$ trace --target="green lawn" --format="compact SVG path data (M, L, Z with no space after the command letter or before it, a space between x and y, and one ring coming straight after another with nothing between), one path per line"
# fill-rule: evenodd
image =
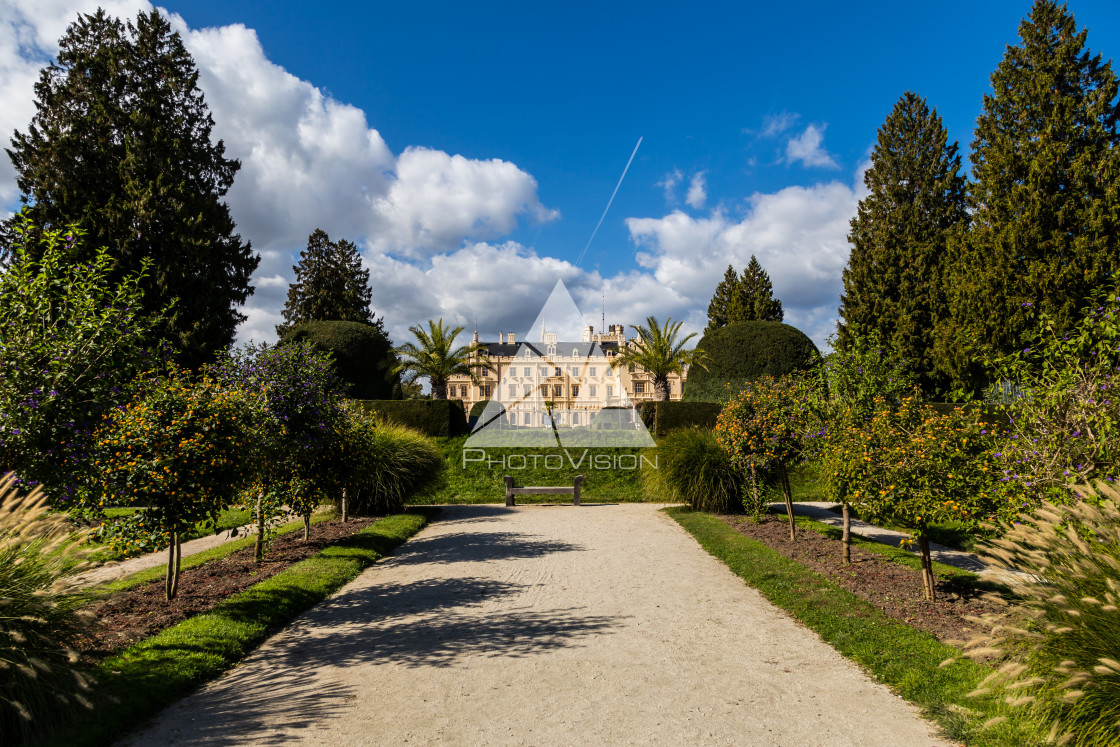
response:
M640 470L652 467L648 450L634 447L608 448L573 448L565 450L557 447L488 448L484 451L463 449L467 436L437 439L448 465L441 483L410 499L410 504L467 504L504 502L504 475L512 475L517 486L571 486L577 473L585 475L581 490L581 500L589 502L640 502L646 500L640 484ZM518 503L551 502L563 500L563 496L528 496L518 496Z

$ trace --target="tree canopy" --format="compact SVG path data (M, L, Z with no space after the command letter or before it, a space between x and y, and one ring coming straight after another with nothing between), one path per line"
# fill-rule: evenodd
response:
M692 333L678 340L679 331L684 322L674 322L670 316L662 327L654 316L648 316L645 325L631 325L638 336L633 347L622 347L611 363L612 369L622 365L635 365L643 368L651 374L655 394L659 400L666 401L670 398L668 377L672 372L682 376L688 367L694 366L705 367L707 358L703 350L699 348L688 350L684 347L697 333Z
M1019 27L1020 44L1010 46L991 77L992 93L985 95L972 146L971 230L951 244L952 263L946 288L956 336L944 355L955 377L975 387L979 379L975 364L978 350L1003 355L1022 348L1033 323L1030 308L1047 313L1059 330L1071 329L1091 291L1115 278L1120 264L1120 141L1118 134L1118 82L1110 63L1087 50L1087 31L1079 29L1066 7L1047 0L1037 0Z
M708 309L709 321L705 333L733 323L748 321L782 321L784 314L781 301L773 297L773 291L771 279L753 254L742 274L737 274L733 266L729 265L722 280L717 286Z
M485 346L476 343L456 348L454 344L455 338L463 331L463 327L450 328L440 321L429 320L427 330L418 325L408 328L418 343L406 343L395 350L400 362L394 372L402 375L403 381L407 384L415 382L419 378L429 378L432 399L447 399L447 379L457 375L468 375L473 382L479 383L478 372L485 370L493 370L492 364L480 354L485 352Z
M369 271L363 267L356 246L346 239L332 241L326 232L318 228L310 234L306 248L301 251L299 262L293 266L295 280L289 287L287 300L282 313L285 322L277 327L277 333L283 335L288 328L302 322L331 321L361 322L381 325L380 320L375 322L370 307L372 292L369 286Z
M35 87L36 112L26 132L15 132L8 150L28 216L41 229L57 229L76 223L88 233L88 240L72 261L89 260L98 247L107 246L116 258L115 278L137 272L146 258L154 261L142 283L144 312L154 315L172 299L179 300L161 324L161 332L179 352L180 362L195 368L232 343L235 327L245 318L237 309L251 293L250 277L260 260L236 232L225 197L241 164L225 157L223 141L212 139L213 120L197 84L198 72L182 41L158 10L140 14L134 22L123 23L102 11L80 15L61 38L56 61L44 69ZM2 242L8 256L17 240L13 221L6 222Z
M845 353L856 348L856 338L870 336L890 348L902 362L908 374L928 392L947 389L945 378L936 371L934 327L945 314L940 269L950 232L967 222L965 189L957 143L950 144L940 116L917 93L905 92L881 126L864 181L870 193L859 202L857 215L851 221L849 262L843 273L844 291L841 298L838 348Z

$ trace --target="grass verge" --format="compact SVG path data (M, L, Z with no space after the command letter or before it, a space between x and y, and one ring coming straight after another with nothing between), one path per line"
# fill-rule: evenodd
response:
M141 642L102 662L95 672L99 693L113 698L99 703L87 720L54 740L55 745L102 745L121 737L128 729L206 681L229 669L271 634L357 576L362 571L390 552L426 525L432 511L416 510L387 518L219 604L209 613L198 615Z
M876 678L922 709L923 713L941 726L947 738L973 745L1008 747L1042 742L1040 736L1009 720L983 728L990 719L1004 717L1002 703L990 697L967 697L993 669L962 658L960 650L937 641L934 636L891 619L876 608L817 573L743 535L711 515L671 507L665 511L695 537L699 544L773 603L816 632L842 654L863 666ZM950 658L953 663L942 666Z

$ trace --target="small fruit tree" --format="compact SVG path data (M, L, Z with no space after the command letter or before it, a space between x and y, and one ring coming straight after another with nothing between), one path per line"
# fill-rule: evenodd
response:
M918 541L923 573L923 594L933 601L935 592L928 528L933 521L957 520L977 528L982 523L1013 517L1017 504L1003 497L1008 494L999 489L1001 435L984 419L979 408L956 407L944 412L920 403L916 397L907 397L895 406L880 398L864 429L851 429L826 465L835 484L841 486L846 498L867 518L884 520L910 529Z
M110 413L96 433L94 491L88 499L99 509L108 501L145 508L146 522L170 534L166 587L167 600L173 599L177 592L181 534L196 523L216 520L218 513L232 502L250 475L254 461L254 445L249 433L250 411L243 393L205 376L194 378L184 371L174 371L168 376L145 382L131 403Z
M773 467L777 471L788 517L791 541L795 539L795 524L788 475L788 466L803 456L807 436L811 434L815 420L808 384L801 378L791 375L777 379L766 375L750 383L722 409L717 419L716 432L718 442L729 454L734 464L754 479L758 470Z

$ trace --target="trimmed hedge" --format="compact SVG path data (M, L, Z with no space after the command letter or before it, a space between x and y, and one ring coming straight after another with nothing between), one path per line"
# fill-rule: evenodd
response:
M797 371L808 370L821 356L813 342L800 330L781 322L750 321L731 324L706 333L697 346L708 354L707 370L698 365L690 367L682 399L687 402L725 402L742 388L743 384L765 375L778 377Z
M304 341L311 343L317 351L330 353L333 357L335 370L339 377L349 385L347 395L356 399L389 399L400 395L400 377L392 371L397 362L391 341L375 326L358 322L334 321L314 321L295 324L282 336L280 344L294 343Z
M660 438L677 429L691 427L706 429L714 429L721 405L715 402L656 401L641 403L641 417L646 427L655 438Z
M368 411L373 411L379 418L406 426L431 437L445 437L462 435L468 432L466 414L462 402L457 400L418 399L420 400L357 400L359 404Z

